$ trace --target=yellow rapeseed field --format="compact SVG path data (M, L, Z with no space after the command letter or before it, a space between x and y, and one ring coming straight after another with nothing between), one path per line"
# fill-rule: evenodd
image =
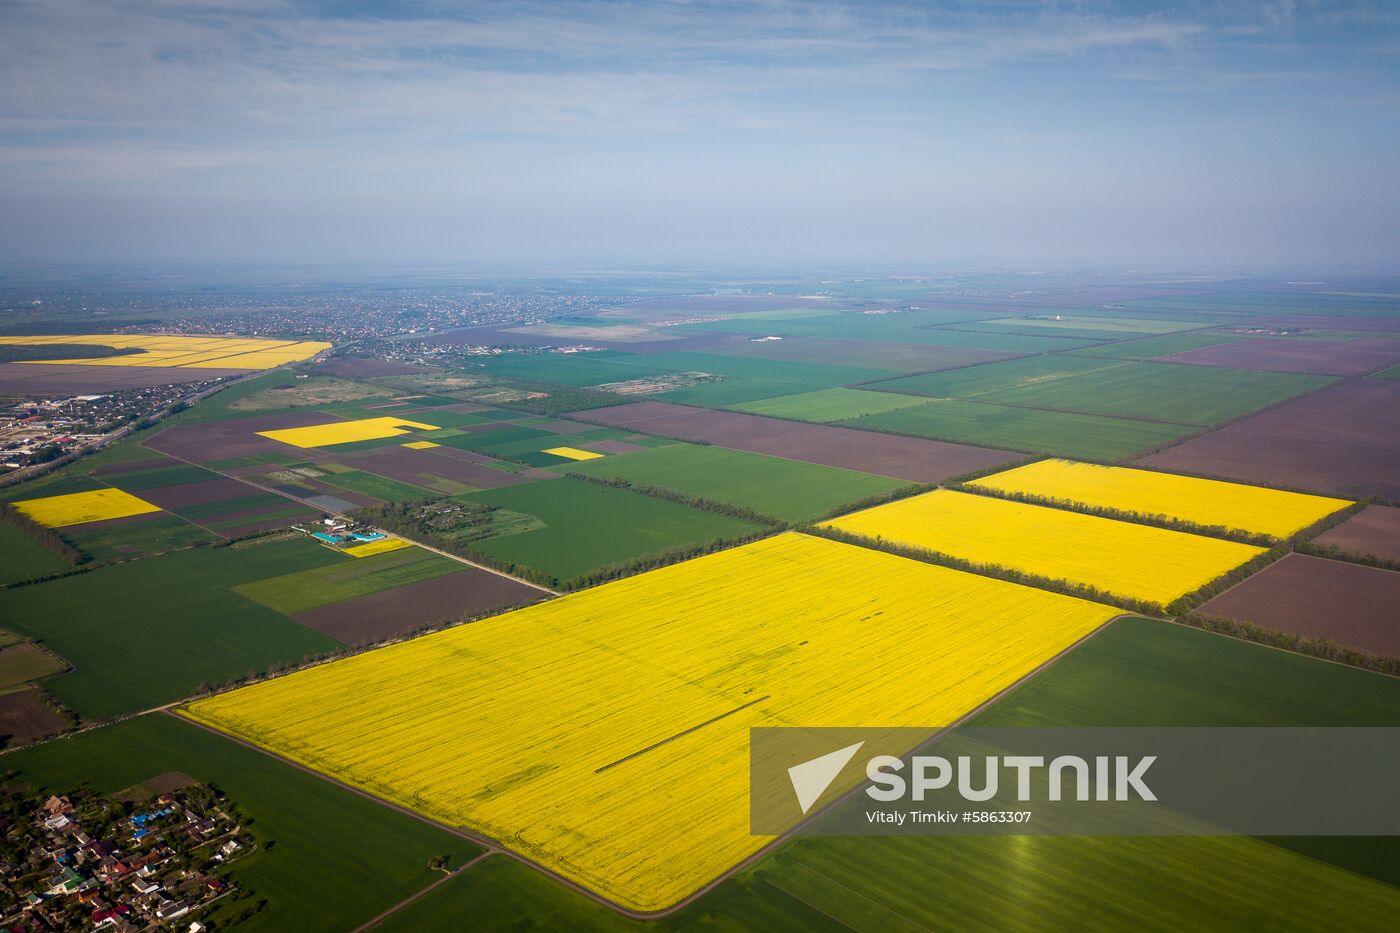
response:
M783 534L196 702L184 714L447 824L478 832L627 908L651 912L673 905L770 841L750 834L748 804L748 731L755 726L938 726L952 723L1118 614L1113 608L795 533Z
M95 490L29 500L12 503L15 508L36 522L49 527L58 527L160 511L160 507L114 487Z
M968 485L1000 492L1025 494L1067 502L1186 521L1205 526L1218 526L1281 538L1290 535L1351 504L1348 500L1283 491L1236 483L1189 477L1146 470L1049 459L971 481Z
M402 539L394 538L385 538L376 541L344 548L342 552L356 558L362 558L374 555L411 547L411 543Z
M429 449L439 447L441 445L428 441L415 441L402 444L403 447L410 449Z
M0 344L31 345L75 344L140 349L141 353L102 358L36 360L23 362L50 364L193 368L217 368L261 370L310 358L332 346L328 343L311 341L291 341L230 337L131 334L82 334L76 335L0 336Z
M935 551L979 564L995 565L1092 586L1106 592L1165 605L1262 553L1263 549L1230 541L972 494L942 489L836 518L823 524L849 533Z
M257 434L300 448L311 448L399 436L412 430L439 430L436 426L390 416L366 419L325 423L302 427L262 431Z
M563 446L542 450L543 453L549 454L577 461L582 461L601 458L605 455L600 453L567 446Z

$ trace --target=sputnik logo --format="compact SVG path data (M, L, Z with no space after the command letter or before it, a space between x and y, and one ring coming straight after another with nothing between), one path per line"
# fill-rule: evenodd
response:
M804 816L835 780L863 745L863 741L788 768L789 777Z

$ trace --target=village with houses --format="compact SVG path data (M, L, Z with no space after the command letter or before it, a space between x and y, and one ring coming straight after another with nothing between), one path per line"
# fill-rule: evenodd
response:
M125 428L164 411L175 409L190 398L213 387L219 380L138 388L95 394L42 394L5 400L0 411L0 474L58 459L82 448L102 441Z
M182 779L162 782L181 786L138 800L139 794L103 795L84 787L65 794L33 794L13 788L0 795L0 884L4 905L0 910L0 932L13 933L24 931L110 930L116 933L164 928L199 933L211 928L201 917L216 901L249 893L224 878L227 865L257 848L232 803L207 784L187 783Z

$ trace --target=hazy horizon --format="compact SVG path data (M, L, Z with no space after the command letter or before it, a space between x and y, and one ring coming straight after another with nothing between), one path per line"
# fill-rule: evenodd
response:
M563 269L676 266L1046 267L1396 270L1400 253L1400 10L1390 4L1339 2L880 4L702 3L328 3L149 0L104 5L20 0L0 5L0 206L7 219L0 242L6 263L532 264Z

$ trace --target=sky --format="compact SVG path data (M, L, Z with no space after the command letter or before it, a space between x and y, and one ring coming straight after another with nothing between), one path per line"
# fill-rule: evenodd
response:
M1239 269L1278 267L1400 272L1400 3L1344 0L903 3L675 2L300 2L280 0L0 0L0 255L11 262L508 262L545 265L700 264L956 267L960 265Z

